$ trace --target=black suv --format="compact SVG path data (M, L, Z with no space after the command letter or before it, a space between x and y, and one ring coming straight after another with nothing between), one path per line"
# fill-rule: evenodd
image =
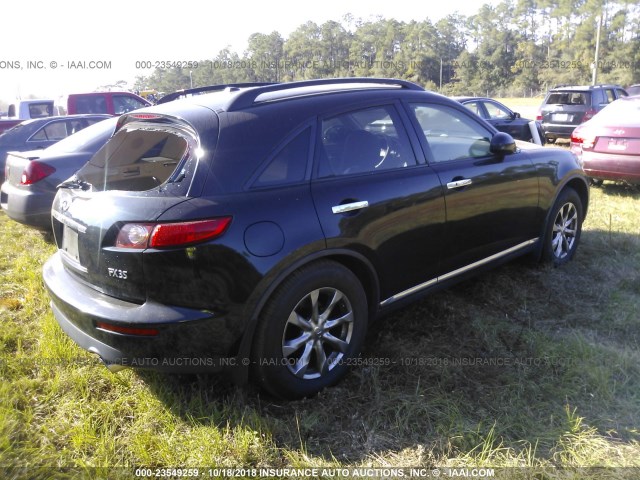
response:
M80 346L97 354L114 370L124 366L190 372L228 369L239 382L251 377L273 394L284 397L304 397L338 381L358 358L368 322L404 302L457 281L484 268L530 252L561 265L576 252L588 203L588 182L573 153L524 143L517 146L509 135L496 130L459 103L405 81L384 79L334 79L245 87L220 87L218 92L178 100L122 115L113 137L76 175L61 185L53 205L52 224L59 251L43 266L44 279L58 323Z
M598 85L596 86L559 86L548 91L546 96L540 107L537 119L541 123L547 141L553 142L558 138L569 138L574 128L590 119L604 107L622 96L628 96L627 92L619 85Z
M495 100L484 97L451 97L464 105L470 110L488 122L500 131L507 133L515 139L541 144L544 144L545 138L540 123L536 121L532 124L531 120L521 117L520 113L514 112L503 104Z

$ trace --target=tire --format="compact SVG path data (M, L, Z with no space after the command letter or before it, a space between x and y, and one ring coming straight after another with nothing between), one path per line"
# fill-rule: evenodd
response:
M295 272L277 288L260 315L252 350L252 370L261 387L276 397L290 399L310 396L336 383L344 376L359 354L366 333L368 312L366 295L358 278L347 268L333 261L318 261Z
M546 229L543 251L543 260L550 262L557 266L563 265L572 259L578 246L581 234L583 215L583 208L581 199L575 190L567 186L559 195L550 212Z

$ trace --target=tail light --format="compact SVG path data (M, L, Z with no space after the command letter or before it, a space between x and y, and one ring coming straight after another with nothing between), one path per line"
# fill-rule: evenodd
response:
M589 134L588 130L579 131L579 129L575 129L572 133L570 139L572 146L574 145L579 146L583 149L592 149L596 142L596 137L590 133Z
M29 162L26 167L25 167L21 176L21 185L30 185L42 180L55 172L55 168L48 165L39 162L34 160Z
M543 118L542 111L538 111L537 115L536 116L536 120L539 121L543 121Z
M593 109L590 109L586 111L583 118L583 123L589 120L594 117L597 113L597 111Z
M128 223L121 228L116 239L115 247L137 249L154 248L161 248L185 246L211 240L220 236L225 232L233 217L220 217L214 219L195 221L171 223Z

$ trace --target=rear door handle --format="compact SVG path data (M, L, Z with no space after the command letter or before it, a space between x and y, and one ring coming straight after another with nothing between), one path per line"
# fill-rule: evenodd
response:
M447 188L450 189L455 189L464 187L473 184L472 179L464 179L462 180L454 181L447 183Z
M335 214L339 214L357 210L369 207L368 201L357 201L359 202L354 202L343 204L338 205L332 207L332 212Z

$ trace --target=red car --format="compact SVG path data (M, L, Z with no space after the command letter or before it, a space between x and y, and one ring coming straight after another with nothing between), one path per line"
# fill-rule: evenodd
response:
M634 184L640 184L640 97L622 97L606 107L592 119L576 128L571 135L571 149L581 160L586 174L597 182L605 180L623 181Z

